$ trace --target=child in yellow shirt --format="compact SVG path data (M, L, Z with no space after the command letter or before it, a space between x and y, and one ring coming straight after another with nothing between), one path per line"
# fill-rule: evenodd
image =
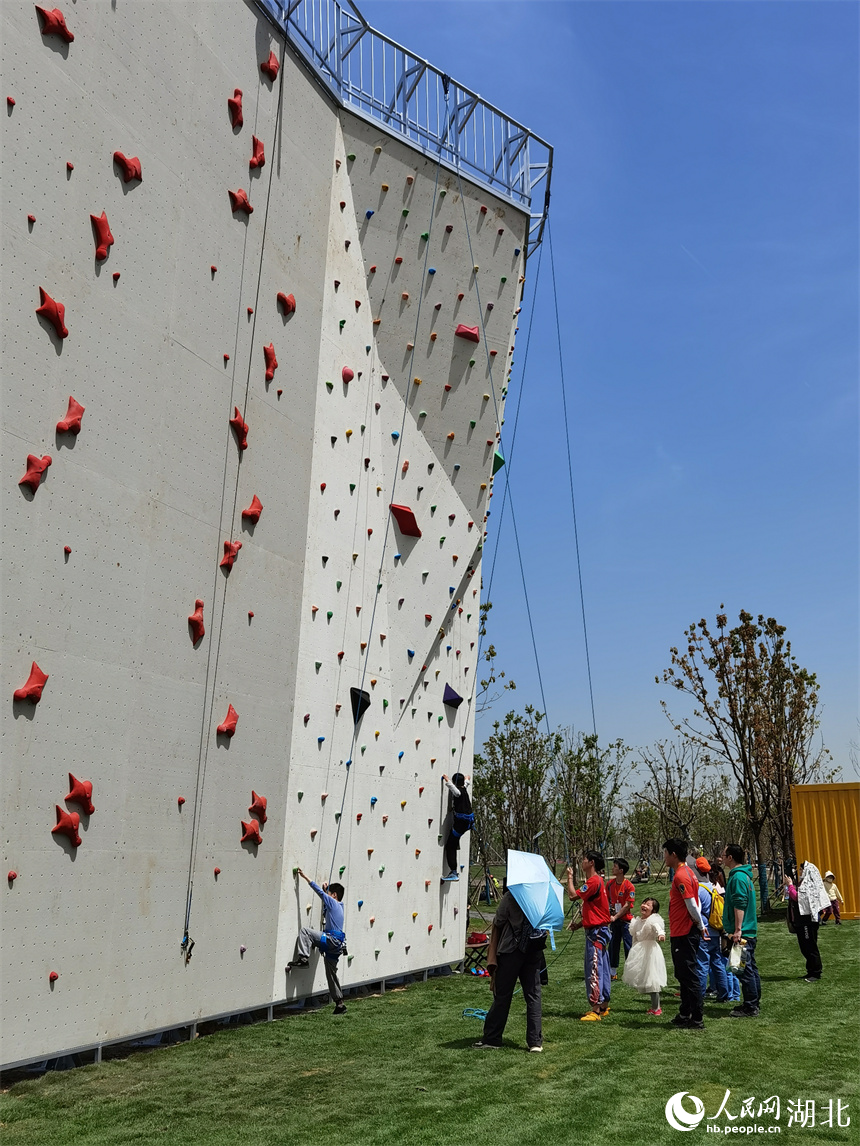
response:
M824 924L833 913L836 925L841 925L840 908L840 903L844 904L844 900L835 882L835 874L831 871L827 871L824 876L823 880L825 892L830 900L831 906L822 912L819 923Z

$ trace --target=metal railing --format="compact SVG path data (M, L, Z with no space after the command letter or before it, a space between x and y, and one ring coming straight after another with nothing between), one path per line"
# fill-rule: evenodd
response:
M256 0L344 106L376 122L392 133L406 138L425 152L529 212L530 220L527 253L531 253L541 241L548 210L553 151L551 146L482 98L367 24L352 0Z

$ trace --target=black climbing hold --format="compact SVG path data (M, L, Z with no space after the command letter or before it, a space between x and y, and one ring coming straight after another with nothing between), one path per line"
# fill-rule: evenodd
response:
M370 706L370 697L368 692L354 687L350 688L350 696L354 722L356 725Z

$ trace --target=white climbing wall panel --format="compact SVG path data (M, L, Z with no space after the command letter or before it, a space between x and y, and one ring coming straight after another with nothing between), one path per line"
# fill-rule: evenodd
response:
M257 9L238 1L66 4L71 43L43 28L33 3L3 2L2 268L2 801L4 856L3 907L2 1064L9 1064L325 990L322 968L285 975L299 926L320 916L293 867L344 882L350 959L340 970L346 987L456 960L463 953L466 883L442 885L443 772L471 772L481 556L497 431L513 338L527 217L371 124L338 109ZM260 846L240 842L254 791L268 801ZM15 698L35 662L48 677L40 702ZM387 509L391 502L411 508L423 536L404 537ZM93 814L69 800L69 774L92 783ZM97 262L92 217L106 213L114 243ZM72 396L85 407L78 436L56 430ZM19 484L30 456L52 459L35 491ZM79 817L80 846L55 832L57 809ZM40 307L40 288L65 308L63 338ZM354 733L349 688L364 688L372 702ZM125 182L113 152L140 159L143 179ZM193 644L187 618L202 598L205 637ZM487 344L454 337L457 324L486 329ZM233 127L227 99L241 88L244 124ZM231 704L239 716L232 739L216 733ZM243 544L229 573L219 565L229 539ZM229 192L242 188L254 213L232 212ZM248 427L245 451L229 423L237 407ZM180 955L190 891L191 961ZM263 142L266 163L251 171L252 135ZM273 82L259 69L272 50L282 67ZM241 516L256 495L264 507L256 525ZM279 365L267 383L264 347L272 345ZM442 703L446 685L465 700L457 709ZM285 313L277 294L294 296L295 313Z

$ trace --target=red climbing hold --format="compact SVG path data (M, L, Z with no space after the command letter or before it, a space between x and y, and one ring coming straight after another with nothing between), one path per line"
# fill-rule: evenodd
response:
M230 424L234 431L239 449L244 451L247 447L247 436L249 427L244 421L238 407L234 407L234 416L229 420Z
M285 316L294 313L296 309L296 300L292 294L286 294L280 291L277 295L277 302L281 307Z
M74 812L70 813L56 804L56 825L51 829L52 834L65 835L74 847L79 847L82 841L78 831L80 820L79 814Z
M65 798L66 802L74 802L79 804L87 815L91 815L95 812L95 808L91 800L93 788L92 782L87 780L79 780L69 771L69 785L71 790Z
M247 508L243 509L241 516L256 525L259 520L263 507L256 493L252 499L252 501Z
M75 37L67 27L62 11L57 8L49 10L36 5L36 10L42 21L41 35L57 35L67 44L73 42Z
M250 169L258 169L265 165L265 161L264 145L262 141L255 136L252 136L252 156L249 162Z
M354 373L349 367L345 366L342 370L342 379L344 384L348 384L354 377Z
M241 127L243 124L243 112L242 101L243 93L241 89L235 87L233 97L228 97L228 109L230 114L232 127Z
M191 634L192 643L195 644L202 639L205 634L205 629L203 617L204 603L203 599L195 599L195 611L188 616L188 622Z
M235 192L228 190L231 204L231 209L233 213L242 211L248 215L253 212L254 209L248 200L246 192L241 187Z
M250 842L258 845L262 843L262 837L259 830L259 822L255 819L251 819L250 822L241 821L243 833L240 843Z
M252 789L252 803L248 809L249 813L258 819L260 823L266 824L267 820L267 816L266 812L267 806L267 798L259 795Z
M52 970L49 974L49 981L52 983L56 982L60 976L57 972Z
M48 679L48 675L41 670L35 661L33 661L28 679L22 687L14 691L13 696L15 700L21 701L28 700L35 704L41 700L43 688Z
M127 183L135 179L142 180L142 168L140 159L136 157L127 158L120 150L113 153L113 159L121 171L124 183Z
M261 70L268 76L270 80L274 82L280 69L280 64L274 52L271 50L268 59L262 62L260 66Z
M10 870L7 874L7 879L11 885L18 877L18 873L14 870Z
M36 309L36 313L51 322L59 338L66 338L69 332L64 323L65 306L51 298L44 289L40 286L40 306Z
M76 435L80 432L81 428L82 417L85 411L85 407L79 403L70 395L68 401L68 407L65 417L56 423L56 429L58 433L71 433Z
M216 867L213 869L215 878L217 879L217 876L221 874L221 870L220 867Z
M266 367L265 372L265 380L270 383L273 380L274 374L278 366L278 362L276 357L273 343L270 343L269 346L264 346L263 349Z
M228 540L224 542L224 555L219 563L221 568L231 569L242 546L242 541L233 542Z
M18 484L27 486L34 493L38 490L41 480L42 475L48 467L52 464L52 460L50 456L46 455L41 458L30 453L27 458L27 469L24 476L20 480Z
M422 535L413 511L409 507L395 504L390 504L390 510L394 518L401 533L406 536L421 537Z
M231 704L229 704L227 714L223 722L217 728L217 733L232 738L235 732L238 719L238 714Z
M108 248L114 244L114 239L110 230L108 221L105 210L100 217L92 215L90 216L95 236L96 244L96 248L95 257L97 262L102 262L108 257Z
M479 327L470 327L463 324L458 324L454 335L476 343L480 342Z
M6 100L7 106L11 109L17 104L14 98L8 95Z

